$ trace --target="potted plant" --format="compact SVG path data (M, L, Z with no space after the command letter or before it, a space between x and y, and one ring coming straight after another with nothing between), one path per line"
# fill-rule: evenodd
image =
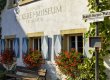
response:
M23 57L24 64L29 68L40 67L42 63L43 60L41 52L37 50L34 50L30 49L28 53Z
M16 59L14 55L14 52L12 50L8 49L6 49L1 55L1 62L4 67L4 69L5 67L7 71L12 70L12 69L16 63Z
M78 65L79 63L80 65L82 61L81 58L82 54L78 52L74 49L70 49L72 50L70 52L66 51L62 51L58 54L60 55L56 57L56 63L58 67L58 68L61 72L63 74L67 76L67 77L71 77L73 79L79 76L78 72L79 74Z

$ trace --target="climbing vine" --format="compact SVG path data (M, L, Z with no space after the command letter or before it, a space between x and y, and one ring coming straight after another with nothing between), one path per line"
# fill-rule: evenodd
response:
M110 19L109 17L105 17L104 20L105 21L99 22L98 23L98 32L100 37L102 37L102 47L99 52L99 59L98 57L99 61L99 80L106 80L107 77L104 71L105 69L105 65L104 67L103 60L104 56L108 55L110 53L108 49L109 49L110 45L110 35L109 37L110 31L110 26L109 28L110 24ZM81 73L79 78L81 79L94 80L95 78L95 71L94 73L95 69L94 70L95 66L95 62L96 60L94 55L94 51L93 50L93 55L91 59L85 58L83 64L79 65L79 70L80 68ZM88 0L89 3L88 4L89 10L91 13L98 12L96 11L100 12L108 10L110 10L110 6L108 5L110 5L110 1L108 0L99 0L98 5L96 5L96 0ZM91 36L95 36L95 29L96 25L95 23L91 23L90 26L89 30L86 34L85 36L87 37Z
M109 41L110 43L110 35L109 37L110 31L110 26L109 28L110 24L110 18L109 17L105 17L104 20L105 21L99 22L98 23L98 29L99 37L100 35L103 39L102 38L103 42L102 40L103 44L101 45L103 45L101 49L101 51L100 54L101 52L100 56L104 56L108 54L109 54L108 48L110 45ZM96 1L97 0L88 0L89 4L88 3L90 13L91 12L96 12L97 11L102 12L100 11L110 10L110 6L108 5L110 5L110 1L108 0L99 0L99 5L97 6L98 8L97 9L99 10L96 10L96 5L95 7ZM95 25L96 27L95 23L91 23L90 26L90 28L87 34L85 35L90 36L94 36L95 34Z

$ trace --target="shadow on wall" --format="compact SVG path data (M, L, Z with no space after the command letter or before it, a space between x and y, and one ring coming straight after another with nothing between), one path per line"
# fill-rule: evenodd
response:
M23 25L16 19L16 15L13 10L9 11L9 14L6 13L8 12L5 13L3 17L4 19L3 20L3 24L2 22L3 26L3 29L4 35L5 33L7 30L7 27L8 29L10 31L6 33L6 34L10 35L14 33L15 35L16 33L17 37L26 37L26 33L24 29L23 30ZM42 66L47 69L47 75L50 75L51 77L51 79L49 80L57 80L57 78L55 64L51 64L53 63L51 61L47 61L45 62L47 63ZM52 38L49 37L48 42L49 42L48 46L49 45L48 51L49 51L48 57L49 55L49 60L51 60L51 55L52 57L51 53L52 47ZM21 60L20 62L18 65L23 65L21 62L22 62ZM21 52L20 57L22 56L22 52ZM20 46L20 50L22 51L22 49ZM7 24L4 23L7 22ZM19 59L23 60L21 58ZM10 27L9 29L8 27Z
M106 68L105 73L106 71L107 76L107 80L110 80L110 55L108 55L104 57L104 64Z
M21 44L18 46L21 46L16 49L17 51L17 49L22 50L21 45L22 41L21 43L21 37L25 37L26 35L26 33L24 29L23 28L22 24L17 21L15 11L14 13L14 9L11 9L7 10L5 12L5 9L2 15L2 23L1 21L2 29L2 36L3 34L2 38L5 36L15 35L15 38L19 38L18 42ZM22 52L20 52L19 56L21 56L17 58L20 58L20 63L19 61L18 65L23 65L21 57L22 56ZM15 46L15 45L14 44L14 46ZM4 46L3 45L3 47L4 47ZM19 52L18 51L18 53L19 53Z
M2 19L2 29L3 27L2 32L4 36L4 34L11 35L16 34L18 37L20 35L21 37L21 34L26 36L26 34L21 23L16 19L16 15L14 11L14 9L10 9L12 10L7 10L3 12ZM8 32L7 30L8 28ZM9 27L10 27L10 28L9 29Z

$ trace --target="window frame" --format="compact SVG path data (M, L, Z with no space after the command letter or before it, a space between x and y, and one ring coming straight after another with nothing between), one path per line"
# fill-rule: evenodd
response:
M71 45L70 38L71 36L75 36L75 48L77 52L78 50L78 44L79 40L78 42L78 36L82 36L82 52L80 53L83 53L84 46L83 43L84 45L83 38L83 34L69 34L71 35L67 35L67 51L70 51L71 49L70 43Z
M5 49L13 50L14 38L7 38L6 40L5 38L6 44L5 45Z
M41 37L30 37L29 40L28 45L29 43L29 48L33 48L31 49L35 50L35 39L39 40L38 41L38 45L36 46L38 46L38 50L41 51Z

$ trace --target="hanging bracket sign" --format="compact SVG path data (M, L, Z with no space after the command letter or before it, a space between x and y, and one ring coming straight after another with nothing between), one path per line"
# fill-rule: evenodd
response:
M105 18L105 16L110 16L110 10L105 10L107 11L102 11L102 12Z
M91 23L96 22L104 21L104 17L102 12L95 12L97 13L84 14L83 17L84 20Z
M101 37L89 37L89 47L97 47L101 48L101 44L102 40L101 42Z
M106 11L99 12L87 14L84 14L83 17L84 20L91 23L96 22L104 21L104 17L110 16L110 10L106 10Z

